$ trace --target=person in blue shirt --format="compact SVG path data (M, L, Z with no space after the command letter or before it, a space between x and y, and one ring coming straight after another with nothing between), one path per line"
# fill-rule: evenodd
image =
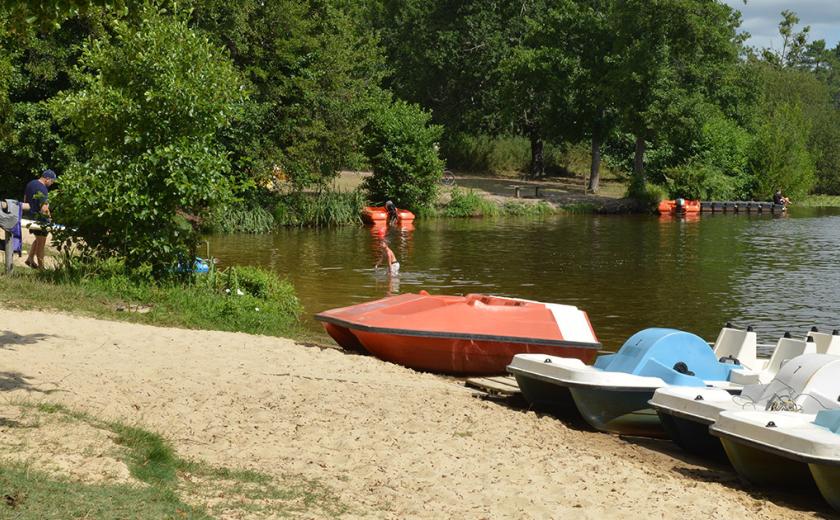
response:
M56 180L56 173L47 168L40 177L29 182L26 187L23 202L29 205L29 209L23 215L35 221L42 226L49 222L50 216L48 197L49 188ZM48 231L43 229L29 231L36 237L29 251L25 264L30 267L40 269L44 267L44 252Z

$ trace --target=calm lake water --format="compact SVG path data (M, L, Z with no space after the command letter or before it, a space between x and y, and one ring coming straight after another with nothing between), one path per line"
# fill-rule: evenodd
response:
M606 216L570 215L539 219L418 220L413 231L390 229L385 235L402 266L399 279L390 284L382 269L372 269L379 253L377 232L361 226L319 230L289 229L270 235L210 236L210 250L222 266L235 264L258 265L272 269L292 280L306 309L308 326L321 331L311 315L326 309L358 303L393 293L426 291L443 294L489 293L575 305L587 311L597 334L606 348L616 349L634 332L650 326L666 326L689 330L713 342L721 326L728 320L739 326L753 325L762 343L773 342L787 330L800 337L813 325L829 330L840 327L840 209L795 209L788 216L704 215L693 222L649 216Z

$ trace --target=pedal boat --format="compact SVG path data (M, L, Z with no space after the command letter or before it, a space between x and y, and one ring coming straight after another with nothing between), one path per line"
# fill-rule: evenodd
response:
M628 339L617 353L599 356L592 367L576 359L533 354L518 354L508 367L508 372L514 375L526 400L536 407L561 411L569 408L570 399L586 421L597 430L621 434L656 437L665 437L665 432L656 414L648 404L656 389L669 385L703 388L713 386L738 394L742 387L729 382L730 371L741 367L730 362L719 362L709 344L694 334L673 329L653 328L640 331Z
M824 354L811 353L797 356L785 362L771 383L745 386L739 396L734 396L724 390L713 388L698 388L669 386L657 389L649 403L657 413L668 435L683 449L698 455L724 460L726 456L719 439L709 433L709 426L715 423L723 411L764 410L783 407L794 408L804 413L814 414L823 409L840 409L837 397L840 393L840 357Z
M777 487L798 488L810 486L813 481L827 502L836 510L840 510L840 410L832 409L810 414L792 411L723 411L709 431L719 438L731 463L741 478L752 484Z
M363 221L370 226L380 222L384 223L388 221L388 212L384 206L368 206L363 208L361 215ZM411 211L403 209L397 209L397 222L406 224L414 221L415 216Z
M592 362L601 346L585 312L576 307L480 294L461 296L430 295L423 290L418 294L403 294L361 304L326 311L316 315L315 319L322 322L329 335L343 348L364 351L384 360L414 369L453 374L502 374L514 355L521 353L537 353L575 358L583 362Z

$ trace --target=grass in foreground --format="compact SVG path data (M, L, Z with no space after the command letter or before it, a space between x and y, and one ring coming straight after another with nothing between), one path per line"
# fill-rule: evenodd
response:
M298 513L326 517L336 517L347 511L329 489L314 481L300 477L279 478L253 471L215 467L205 463L181 459L167 441L155 433L117 422L104 421L83 413L71 411L61 405L44 403L17 403L29 412L43 416L59 416L63 420L76 421L112 433L111 438L137 484L87 484L51 475L19 463L0 463L0 492L7 498L0 505L0 516L24 519L73 518L123 518L146 519L172 518L203 519L222 514L238 516L244 513L254 513L264 516L288 516ZM49 421L36 418L34 424L40 428Z

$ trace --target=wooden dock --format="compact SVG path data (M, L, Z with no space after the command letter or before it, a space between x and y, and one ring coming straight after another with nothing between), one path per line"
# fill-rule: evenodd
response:
M771 202L741 201L701 201L701 212L724 213L782 213L786 211L786 206L781 204L775 204Z
M480 377L470 378L465 381L465 386L476 389L493 396L505 397L517 395L521 393L517 383L513 376L495 376L491 377Z

